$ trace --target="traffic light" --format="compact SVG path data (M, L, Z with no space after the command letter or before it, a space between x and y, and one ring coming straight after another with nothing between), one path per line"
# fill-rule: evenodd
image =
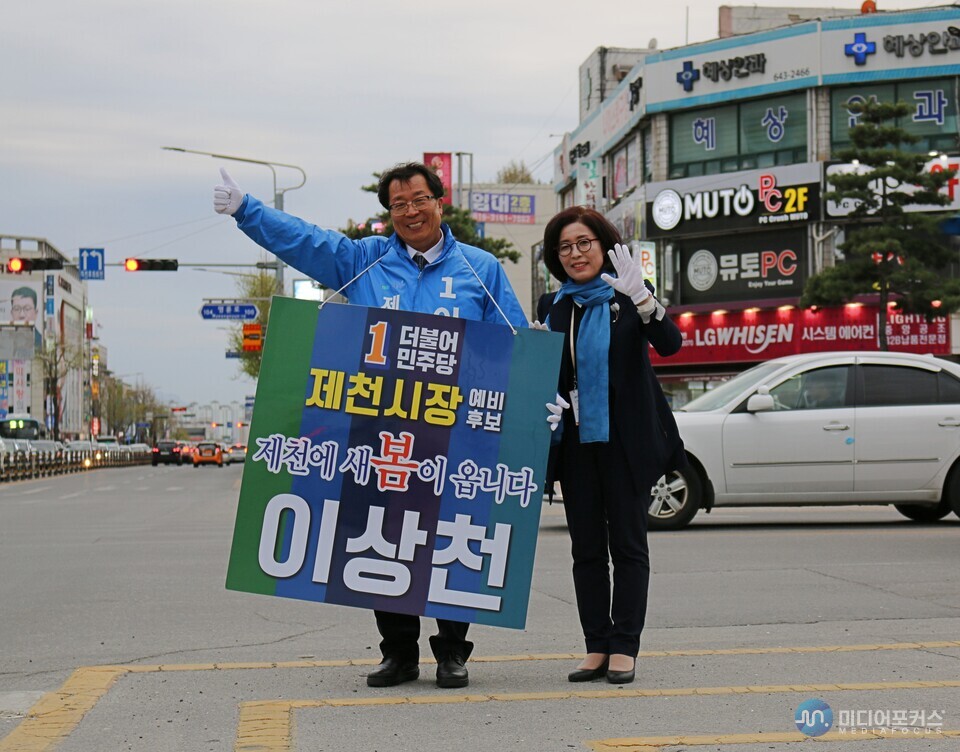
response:
M62 259L52 258L43 258L13 257L7 260L5 268L8 273L18 274L44 270L63 269L64 265Z
M177 271L179 263L177 259L149 259L127 258L124 264L125 270L129 272L146 271Z

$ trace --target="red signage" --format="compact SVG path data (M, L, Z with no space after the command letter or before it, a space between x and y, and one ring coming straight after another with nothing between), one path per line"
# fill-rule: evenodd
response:
M673 317L684 337L682 350L670 358L660 358L651 347L650 360L656 365L669 366L761 361L798 353L845 350L878 351L878 306L856 304L837 308L742 311L679 315ZM889 351L928 353L942 355L950 353L949 323L946 317L927 322L923 316L890 310L887 317L887 338Z
M450 201L452 201L452 157L451 153L424 153L423 158L424 163L435 172L440 179L444 187L444 196Z

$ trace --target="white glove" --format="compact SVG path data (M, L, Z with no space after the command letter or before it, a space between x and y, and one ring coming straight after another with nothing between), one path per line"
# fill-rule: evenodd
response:
M547 417L547 421L550 426L550 431L555 431L562 418L562 411L569 408L570 404L557 393L555 399L557 403L546 403L546 407L550 414Z
M529 324L529 328L535 330L548 330L547 326L538 320L535 320Z
M244 198L244 194L238 185L227 172L224 168L220 168L220 173L223 183L214 187L213 202L215 212L222 214L234 215L239 208Z
M630 297L636 306L642 305L650 296L649 290L644 283L639 254L633 255L628 246L617 244L607 253L617 273L616 278L607 273L601 273L601 279L618 291Z

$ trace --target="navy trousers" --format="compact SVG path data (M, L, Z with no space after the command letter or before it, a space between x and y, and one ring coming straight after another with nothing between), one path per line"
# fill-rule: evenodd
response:
M403 662L419 662L419 653L420 617L415 615L401 614L383 611L375 611L377 626L382 638L380 649L384 657L393 657ZM437 619L438 634L430 638L431 650L438 662L456 655L466 661L472 652L473 643L466 640L469 623Z
M568 424L561 448L560 483L571 542L574 581L578 610L587 652L636 656L639 652L640 638L645 622L650 569L647 536L647 518L650 501L650 489L635 490L628 464L629 460L611 425L611 442L581 444L575 426ZM613 565L612 589L610 571L611 560Z

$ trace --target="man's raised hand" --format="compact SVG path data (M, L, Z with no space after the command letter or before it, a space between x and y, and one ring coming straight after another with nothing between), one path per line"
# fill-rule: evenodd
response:
M222 183L214 187L213 202L215 212L222 214L233 215L239 208L244 198L244 194L237 183L233 179L224 168L220 168L220 172Z

